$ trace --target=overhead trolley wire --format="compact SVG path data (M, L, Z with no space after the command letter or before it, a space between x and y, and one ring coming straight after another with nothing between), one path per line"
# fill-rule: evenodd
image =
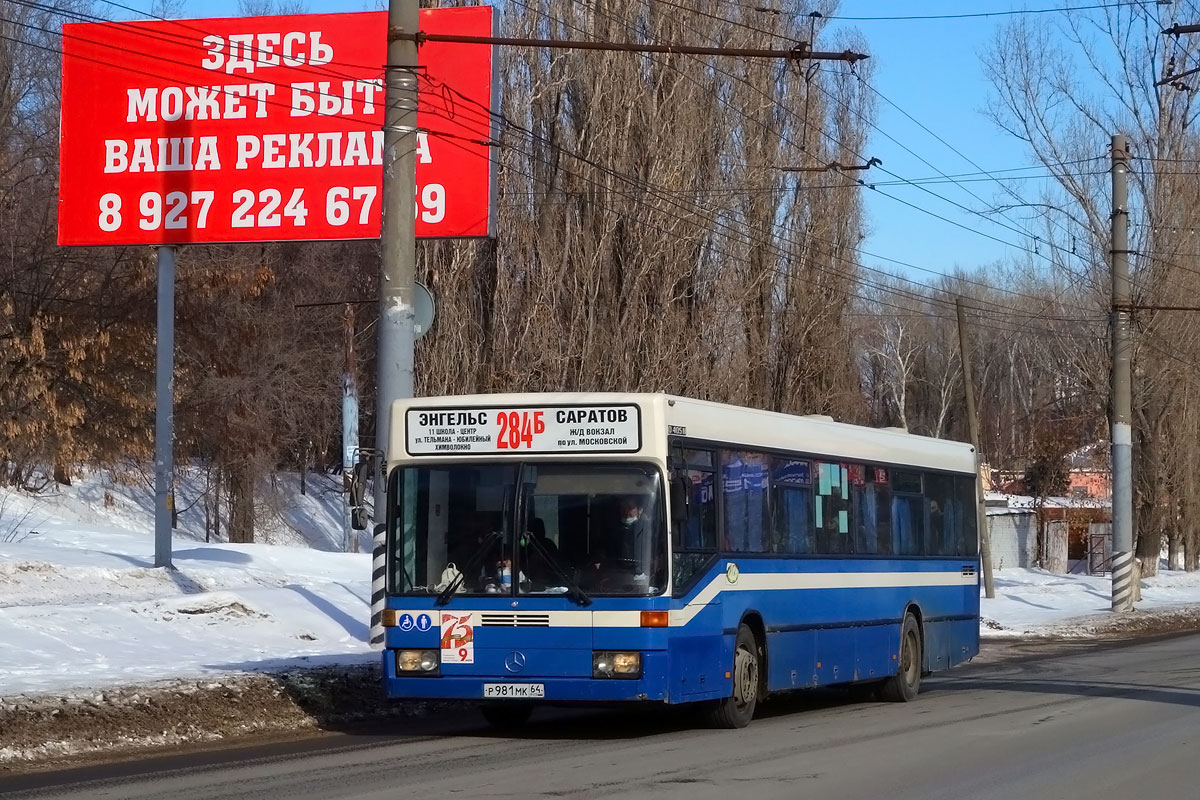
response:
M635 192L639 189L668 202L685 213L672 215L660 208L655 210L675 220L696 224L696 217L700 216L725 233L733 241L744 242L749 246L763 246L776 257L787 260L792 254L774 241L749 235L745 230L731 228L719 219L705 216L703 208L694 204L685 206L678 200L658 194L659 188L639 178L626 175L575 153L560 150L561 154L580 161L633 187L625 191L608 189L608 193L636 200L640 198ZM857 282L869 288L926 302L940 303L948 309L951 304L928 295L913 292L870 281L858 276ZM829 251L828 257L868 272L875 272L894 280L894 275L862 264ZM1014 292L960 277L964 283L973 283L993 291L1043 302L1045 298ZM1004 306L977 298L974 302L997 307L994 313L1009 316L1023 316ZM570 175L593 185L608 188L606 185L584 175L559 166ZM537 135L505 119L506 123L512 126L532 141L540 139ZM924 288L932 292L939 292L939 288L907 279L899 279L907 284ZM917 270L931 272L935 271L881 256L886 260ZM794 277L792 272L775 268L768 268L771 272L786 277ZM784 243L799 249L805 245L781 236ZM1044 314L1028 314L1029 319L1048 319ZM814 241L826 244L836 244L816 237L810 237ZM830 272L829 268L812 265L819 272ZM718 251L722 255L744 261L741 257ZM875 302L879 299L856 295L862 300ZM830 273L840 278L847 277L841 271ZM861 249L847 245L848 250L864 253ZM1064 321L1086 321L1079 318L1064 318ZM698 228L703 232L712 233L712 229ZM520 173L535 180L532 175L516 170ZM616 209L606 206L609 210L620 215ZM542 163L551 164L548 160L542 158Z
M32 42L28 42L24 40L16 39L9 39L12 41L18 42L23 44L27 44L56 52L62 52L56 50L53 48L47 48ZM834 257L852 264L856 267L862 268L866 269L870 271L879 271L877 270L871 270L871 268L866 267L856 262L848 261L842 257L838 256L832 253L830 255ZM51 31L47 31L46 29L22 23L15 21L11 21L26 27L39 30L46 33L54 34L55 32ZM779 249L771 243L767 243L774 249L775 249L777 254L781 256L785 256L787 255L785 251ZM353 118L341 117L341 115L332 115L330 116L340 117L351 121L358 122L363 122L363 120ZM933 287L929 287L922 284L915 282L907 281L913 285L924 286L929 289L933 289ZM918 298L924 301L928 302L929 298L926 298L920 295L914 295L914 297ZM997 289L997 287L988 286L987 288L1004 292L1008 290ZM911 268L920 269L924 269L913 265L906 265ZM435 131L429 131L433 135L442 135ZM593 163L592 166L600 169L600 165ZM797 246L797 243L794 242L790 242L793 246ZM120 66L122 65L110 64L110 66ZM886 287L878 286L877 288L882 289ZM720 224L715 220L709 220L713 222ZM895 291L888 287L887 290L890 291ZM836 273L841 277L843 275L840 273ZM484 109L491 113L490 109ZM11 37L9 37L3 37L7 39ZM782 273L786 275L789 273ZM122 49L121 47L116 49ZM283 105L282 103L277 105ZM613 176L616 176L615 172ZM195 66L193 65L187 65L190 66ZM928 271L933 271L929 270L925 270ZM512 124L511 122L508 124Z
M992 11L951 14L884 16L854 16L832 15L828 18L844 21L915 21L938 20L956 20L1010 16L1075 12L1126 7L1141 7L1146 0L1131 0L1124 2L1116 2L1077 6L1066 6L1030 9L1012 9Z
M909 203L885 192L880 191L876 189L878 193L889 198L946 222L961 227L969 232L977 234L1015 248L1023 249L1032 254L1041 256L1041 254L1035 250L1024 248L1000 238L982 232L956 222L923 207ZM546 18L553 22L578 31L583 32L580 28L563 19L554 17L538 8L534 8L525 3L520 0L514 0L517 4L522 6L541 17ZM957 206L980 216L984 219L992 223L1016 232L1023 236L1029 235L1024 231L1007 226L962 205L941 196L922 187L918 187L937 198ZM722 70L718 67L713 67L719 72L721 72L731 78L740 82L754 90L767 99L774 100L773 97L747 81L743 78ZM817 127L818 132L836 146L842 145L839 141L819 127ZM782 140L803 151L806 148L791 141L781 133L778 134ZM832 95L822 86L818 83L816 88L828 95L836 102L843 104L837 98ZM878 127L873 124L852 108L846 106L851 112L857 115L870 125L878 130ZM619 19L623 22L628 22L624 18L602 11L605 16L615 20ZM885 169L883 171L904 183L908 183L907 180ZM858 158L865 160L865 156L851 150ZM869 188L875 188L861 180L857 182ZM675 3L667 3L670 5L681 8L686 8ZM794 112L790 112L791 117L799 118ZM1007 291L994 287L988 287L1000 291ZM736 24L735 22L728 20L723 20L732 24ZM932 270L924 270L922 271L937 272ZM689 26L694 32L696 29ZM749 119L754 119L748 116L743 113ZM756 122L762 123L755 118ZM932 167L934 166L925 162ZM759 29L754 29L763 32Z

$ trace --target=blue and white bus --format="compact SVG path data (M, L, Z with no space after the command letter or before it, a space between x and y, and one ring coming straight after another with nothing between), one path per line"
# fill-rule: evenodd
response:
M384 680L389 697L457 699L479 702L487 719L499 728L522 724L537 704L614 703L705 703L716 725L742 728L768 693L844 684L899 702L916 698L922 676L967 661L979 652L979 607L975 453L967 444L833 422L829 417L787 415L659 394L562 393L418 398L394 404L389 442Z

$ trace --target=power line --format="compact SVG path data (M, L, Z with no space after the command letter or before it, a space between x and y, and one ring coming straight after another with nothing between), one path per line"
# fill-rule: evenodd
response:
M860 277L856 279L848 273L835 272L830 274L842 279L847 279L885 293L901 296L924 303L940 304L948 308L949 302L932 296L920 294L865 280ZM703 210L694 207L684 207L684 211L693 212L685 215L675 214L659 209L654 210L675 221L693 225L701 233L707 236L717 232L711 229L701 227L696 220L696 216L702 217L719 229L726 227L718 221L694 212ZM746 241L747 245L761 245L777 257L786 258L790 255L775 244L766 240L747 237ZM631 184L640 184L636 187L653 194L654 187L612 170L607 170L608 174ZM847 299L854 298L869 302L899 309L905 309L908 307L892 304L875 297L867 297L848 292ZM744 257L719 248L711 242L704 247L719 255L744 263L748 263ZM624 214L610 205L607 209L618 216L639 224L645 224L646 220L641 215L635 216ZM834 253L827 253L833 260L841 261L853 267L870 271L877 271ZM598 181L560 166L567 174L592 185L603 186ZM767 266L767 271L785 278L795 278L795 273L775 267ZM537 177L521 169L505 165L505 169L512 169L519 174L537 182ZM634 188L626 191L612 191L611 193L634 200ZM922 287L935 291L933 287L929 287L907 279L899 279L908 284ZM811 267L819 272L830 272L828 267ZM605 171L603 167L585 159L585 163ZM1031 319L1046 319L1045 315L1030 315ZM541 163L549 165L549 161L543 159ZM988 303L988 301L979 300L978 302ZM794 246L795 242L788 242Z
M617 191L609 190L609 193L632 199L634 190L638 189L654 195L659 188L640 179L631 177L574 153L559 149L560 153L579 160L634 187L628 191ZM663 197L659 194L659 199L669 200L673 206L678 207L687 212L687 216L673 215L660 209L655 210L678 221L696 224L695 216L700 216L716 228L729 230L727 225L719 220L705 215L698 206L684 206L672 198ZM893 294L901 295L924 302L940 303L948 308L949 301L932 299L928 296L865 280L860 276L857 281L867 287ZM747 246L759 245L765 247L779 258L789 258L790 254L771 241L752 237L739 229L735 233L746 236ZM835 251L827 254L832 259L846 263L858 269L879 273L889 278L895 278L891 274L880 271L839 255ZM964 278L958 278L965 283L976 284L993 291L1040 301L1044 298L1022 294ZM533 133L500 115L505 123L518 131L531 141L548 143ZM1011 309L977 298L976 302L988 305L995 305L998 311L992 313L1002 313L1008 316L1027 316L1014 313ZM901 279L907 284L924 288L933 293L939 291L934 287L907 279ZM574 177L597 186L603 185L579 173L574 173L559 167ZM884 257L879 258L903 265L912 269L931 272L931 270ZM788 271L772 268L767 269L784 277L793 277ZM1029 314L1029 319L1045 320L1049 318L1044 314ZM796 248L804 246L783 237L784 243ZM826 244L837 244L810 235L811 240ZM872 255L852 246L848 248L861 254ZM826 267L811 267L820 272L830 272ZM866 298L859 295L860 299L879 302L878 298ZM1063 321L1087 321L1074 318L1063 318ZM536 180L532 175L517 170L518 173ZM610 206L610 210L620 216L626 216ZM709 233L713 231L696 226L702 231ZM832 273L839 277L844 277L842 273ZM543 159L542 163L551 163Z
M706 18L768 36L778 36L776 32L767 30L741 21L728 19L705 11L668 0L658 0L661 4L693 13ZM814 12L809 17L818 18L822 16ZM809 42L810 46L815 45L815 42Z
M977 210L932 191L922 184L916 184L881 166L879 170L935 198L999 227L1016 233L1022 236L1030 236L1027 232L1008 224L1002 223ZM965 230L1025 252L1050 260L1034 248L1029 248L977 230L918 205L901 199L885 192L878 193L916 210ZM876 130L930 167L936 170L935 166L890 135L860 113L842 103L825 88L817 84L817 88L824 93L833 101L841 104L858 117L866 124ZM958 186L981 202L986 202L962 185ZM870 184L861 181L867 188L874 189ZM829 134L821 130L821 134L829 138ZM1039 237L1030 237L1039 242ZM950 181L958 185L958 181Z
M559 19L552 17L539 9L541 8L536 9L531 7L524 3L520 2L520 0L516 0L516 2L524 7L528 10L538 15L538 16L546 18L553 22L563 25L567 27L582 31L582 29L580 29L568 22L564 20ZM924 268L909 264L903 264L907 267L921 271L929 272L933 274L942 274L936 271ZM515 123L505 117L500 115L504 122L511 126L515 126ZM1002 292L1008 292L1008 290L998 289L1000 288L989 286L985 287L991 290ZM744 79L740 79L736 76L733 76L728 73L723 73L734 79L740 80L745 83ZM827 134L822 131L821 134L828 138L836 144L838 143L834 140ZM932 214L935 213L919 207L915 207L924 212ZM952 222L954 221L947 220L939 215L934 214L934 216L937 216L945 221L951 222L951 224L958 224ZM893 259L888 259L885 257L876 257L886 260L892 261L896 263L904 263L902 262L897 262ZM864 265L857 265L864 269L875 271L873 269ZM763 93L756 87L751 84L746 84L750 86L758 91L765 96L768 96ZM858 250L858 252L870 255L869 253L865 253L865 251ZM490 109L485 108L484 111L491 113ZM1010 244L1000 239L1000 241L1006 244ZM886 196L892 197L890 195L886 195L886 193L882 193ZM605 16L609 16L615 19L612 15L607 15ZM784 137L783 138L781 133L781 138L787 139ZM904 200L899 202L905 202ZM967 230L973 230L968 228ZM858 183L862 183L861 181ZM796 243L792 243L793 245Z
M834 52L814 51L802 45L787 50L752 48L709 47L677 44L654 45L625 42L606 42L587 40L565 40L494 36L472 36L452 34L430 34L418 33L394 33L394 38L414 41L420 44L431 42L500 45L540 48L620 52L720 56L752 58L796 60L836 60L852 62L868 58L868 56L850 51Z
M1129 2L1119 2L1100 4L1032 9L1015 9L981 12L933 15L881 16L870 17L856 16L831 15L829 19L845 21L916 21L939 20L955 20L1026 15L1073 12L1125 7L1141 7L1146 0L1133 0Z
M145 53L110 43L52 30L29 23L0 16L0 22L5 22L52 36L56 36L65 41L69 39L130 55L143 56ZM72 54L73 58L120 70L127 73L161 80L162 75L142 70L136 69L127 65L79 54ZM66 56L65 50L22 39L3 36L5 40ZM325 115L331 119L338 119L362 125L375 125L374 120L339 114ZM209 71L198 65L180 61L160 58L160 62L200 71L206 77ZM262 104L289 109L293 108L291 103L265 98ZM260 82L276 87L290 88L290 84L267 80L261 80ZM341 101L341 95L334 95L314 88L313 95L333 97ZM318 73L331 78L332 74ZM13 0L22 4L24 0Z
M904 183L908 183L934 197L969 213L979 217L990 223L1014 232L1024 237L1031 235L1025 231L1000 222L976 210L931 191L923 186L908 181L890 170L880 167L881 171ZM930 215L940 220L985 237L1014 248L1023 250L1033 255L1045 258L1036 248L1031 249L982 232L970 227L954 221L921 206L907 202L885 192L878 192L888 198L904 204L913 209ZM933 169L938 170L935 166L889 134L854 108L838 98L818 82L815 87L836 103L844 107L867 125L873 128ZM842 145L822 129L818 128L818 132L836 146ZM982 198L960 185L961 188L981 203L987 203ZM871 87L859 77L860 82L882 97L881 93ZM687 8L678 4L662 0L668 4L681 9ZM858 181L868 188L872 189L876 187L862 180ZM866 158L863 154L850 151L865 162ZM735 22L717 17L730 24L738 24ZM1039 237L1031 236L1036 241L1041 241ZM811 87L813 83L805 81ZM766 92L759 92L766 97ZM765 33L759 29L753 29ZM1023 199L1017 197L1023 203Z
M916 210L963 229L969 232L984 236L1005 245L1013 247L1043 258L1048 258L1035 249L1027 248L990 235L953 221L928 209L902 200L884 192L878 192L884 196L902 203ZM848 104L835 96L818 82L817 89L827 95L832 100L845 108L869 126L874 128L903 147L936 171L935 166L919 156L904 145L896 140ZM1017 233L1022 236L1030 235L1024 231L999 222L977 211L915 184L911 184L934 197L980 217L990 223ZM738 80L768 99L774 99L768 94L739 76L735 76L728 73L724 73L733 79ZM818 126L817 131L835 146L842 146L840 142ZM894 177L902 183L911 183L890 170L882 169L885 173ZM865 162L866 158L863 154L855 152L851 148L851 152ZM871 189L875 189L875 186L860 180L859 183ZM981 202L985 202L969 190L959 186ZM542 16L554 19L537 8L535 12ZM605 13L607 17L616 19L615 15ZM679 8L685 7L672 3L668 3ZM807 85L811 87L813 83L806 81ZM799 145L802 151L806 149L803 145ZM527 4L519 3L528 9ZM723 20L732 24L737 24L727 20ZM569 23L562 22L570 27ZM781 138L788 140L780 134ZM864 83L860 77L860 83Z
M667 196L660 188L638 178L632 178L586 157L558 146L556 152L580 161L624 182L648 192L657 194L660 199L668 200L679 208L681 201ZM549 141L512 121L505 115L484 109L488 113L498 117L504 124L519 132L531 142L550 145ZM934 270L883 256L878 256L855 246L848 247L856 252L904 266L910 269L939 275L943 274ZM844 258L831 253L832 257L847 261L860 269L885 275L890 278L891 274ZM967 283L974 283L996 292L1023 296L1019 293L970 280L968 278ZM766 240L750 238L745 231L738 229L736 233L746 235L748 244L762 244ZM682 207L685 212L692 214L703 210L694 205ZM713 217L704 217L709 221L721 227L728 226ZM935 288L912 280L908 283L932 290ZM825 244L837 244L810 235L810 239ZM784 242L794 247L800 247L799 243L784 238ZM607 191L622 196L629 196L628 192ZM776 249L776 255L786 255L784 251Z
M963 152L939 135L869 83L862 81L874 94L972 166L986 175L1022 205L1027 205L1027 201L1019 195L1009 186L1002 181L996 178L994 173L985 170ZM1099 156L1094 159L1079 160L1075 163L1083 163L1090 160L1099 160ZM972 193L981 202L985 201ZM1041 165L1045 168L1050 169L1049 165ZM1039 241L1040 237L1030 237ZM1049 177L1054 177L1052 172ZM1060 230L1064 230L1060 225Z
M0 17L0 22L5 22L66 40L70 39L134 55L145 55L138 51L104 42L48 29L26 22ZM133 68L127 65L74 53L73 58L123 71L127 73L159 79L161 75ZM445 131L423 128L421 132L444 139L457 139L480 145L492 145L490 141ZM22 39L0 35L0 39L65 56L65 50ZM375 127L375 120L335 113L321 115L325 118L353 123L360 126ZM263 97L255 100L263 105L291 110L294 106L289 102ZM334 98L340 102L343 97L314 88L311 93L316 96ZM158 59L165 63L171 63L192 69L204 69L196 65L169 59ZM340 74L302 69L298 71L329 77L336 77ZM291 84L268 80L258 81L276 87L290 88ZM35 5L22 0L12 0L25 5ZM451 121L456 121L449 117L443 117ZM417 69L418 76L423 70ZM346 78L355 78L350 74Z
M899 262L893 259L886 259L886 257L878 257L898 263L903 264L909 268L921 271L934 272L933 270L929 270L926 268L919 267L915 265L907 264L903 262ZM37 47L54 52L62 52L56 50L53 48L48 48L40 45L36 45L32 43L24 42L21 40L12 40L19 43L28 44ZM861 267L865 269L872 271L878 271L868 267L863 266ZM784 255L783 251L777 250L777 255ZM910 281L909 282L915 285L919 285L923 286L925 285ZM46 30L38 28L42 31L48 33L55 33ZM846 262L851 263L856 266L862 266L855 262ZM600 165L591 162L593 166L598 167ZM994 289L995 287L988 286L989 289ZM511 121L505 120L507 122L512 125ZM841 260L845 260L840 257L835 256ZM617 175L617 173L612 172L613 175ZM932 289L934 287L924 287ZM794 245L797 243L789 242ZM997 290L1000 291L1008 291L1006 290ZM8 37L2 37L7 39ZM469 99L468 97L463 99ZM568 154L571 155L576 155L574 154ZM880 273L883 274L888 274L886 273Z
M23 0L16 0L16 2L20 2L24 5L27 5L33 7L41 8L50 11L54 13L71 13L69 14L78 18L85 17L90 17L94 19L98 19L102 20L106 22L112 22L109 20L105 20L102 18L95 17L91 15L86 15L80 14L76 12L62 12L56 9L52 9L48 7L41 4L33 3L23 2ZM139 13L143 13L144 12L139 12L131 7L121 3L113 2L110 0L104 0L110 5L122 8ZM934 196L947 202L949 202L972 213L978 214L979 213L960 204L952 203L954 202L933 193L929 193ZM181 22L176 23L186 27L191 30L199 32L203 32L201 30L193 26L187 25ZM766 31L762 29L756 28L749 26L753 30L770 35L777 35L772 32ZM926 213L934 213L915 205L906 203L909 206L922 211ZM733 21L725 20L723 18L717 17L714 15L705 15L713 18L728 22L732 24L740 24ZM686 10L695 10L693 9L688 9L684 6L678 4L672 3L667 4ZM901 178L899 182L904 183L909 183L912 185L918 185L916 181L908 181ZM933 214L936 217L945 221L951 222L951 224L959 224L954 222L946 219L946 218L939 215ZM1015 246L996 237L990 237L1001 243L1008 244L1011 246ZM706 49L705 52L710 53L717 52L717 49ZM146 14L146 16L153 17L159 19L163 19L162 17L158 17L155 15L150 14ZM1024 232L1015 229L1009 228L1016 232L1024 234ZM871 87L870 88L882 97L883 95L879 93ZM880 193L886 195L884 196L892 197L892 196L882 192ZM962 227L967 230L973 230L960 225L958 226ZM889 102L892 102L885 97L883 98ZM989 220L996 224L994 220ZM898 109L905 113L902 109ZM909 116L911 120L911 115L905 115ZM890 172L887 174L895 174ZM910 154L913 151L909 150ZM894 197L892 199L899 199ZM22 24L21 22L16 24ZM665 46L669 48L671 46ZM889 138L893 138L890 135ZM894 138L893 141L897 141ZM894 176L898 178L900 176ZM877 183L876 185L882 185ZM899 202L905 202L904 200ZM702 13L701 11L697 13ZM163 21L168 21L167 19ZM905 146L901 144L902 147ZM925 163L929 164L927 161ZM1026 248L1027 252L1029 250ZM886 133L883 135L887 135ZM874 188L873 186L870 188ZM896 143L900 144L899 142ZM986 219L988 218L984 217ZM944 173L943 174L944 177Z
M152 29L141 22L128 20L116 20L95 14L52 6L35 0L10 0L15 4L51 15L101 25L112 26L151 41L196 50L205 55L209 52L203 43L187 33L174 33L168 30ZM159 21L203 37L212 34L211 30L198 27L188 21L170 19L109 0L102 0L110 5L118 7L140 15L150 20ZM353 78L357 75L328 69L315 69L309 64L288 67L295 71L323 77L340 78ZM326 65L349 67L358 71L382 70L380 65L367 65L335 60L330 60ZM195 68L199 68L183 62L173 62ZM61 36L60 32L50 32ZM140 51L130 51L143 55Z
M42 31L45 33L53 34L55 32L49 31L44 30L46 29L39 28L36 26L30 26L26 25L26 27L31 27ZM906 265L911 268L922 269L913 265ZM23 42L21 43L32 44L30 45L41 47L40 45L36 45L32 43ZM848 263L852 263L856 266L861 266L854 262L846 262ZM783 251L776 251L781 255L783 255ZM42 47L42 49L48 49L53 50L53 48L48 48ZM915 285L921 285L914 282L909 282ZM995 287L990 287L986 287L990 289L995 289ZM797 243L790 242L793 246ZM13 40L20 42L23 40ZM600 165L593 164L593 166L598 166ZM838 257L834 254L830 254L836 257ZM16 23L19 24L25 24L23 23ZM997 290L1000 291L1006 291L1004 290ZM358 120L352 120L357 122ZM926 288L932 288L931 286ZM119 49L124 49L122 48L116 48ZM114 66L119 66L117 65L111 65ZM870 269L869 267L865 269ZM7 38L9 37L4 37Z

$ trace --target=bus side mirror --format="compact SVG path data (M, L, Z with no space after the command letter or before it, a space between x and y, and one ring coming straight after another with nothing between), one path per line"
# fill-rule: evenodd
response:
M689 497L685 481L685 477L681 474L674 474L670 481L670 492L671 514L673 525L680 526L685 524L688 517L688 507Z

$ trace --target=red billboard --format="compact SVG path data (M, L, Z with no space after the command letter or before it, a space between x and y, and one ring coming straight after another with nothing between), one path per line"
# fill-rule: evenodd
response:
M368 12L172 21L64 24L58 241L64 245L162 244L376 238L380 235L387 12ZM419 48L416 171L416 232L418 237L475 237L492 235L495 182L492 151L494 71L493 48L488 45L426 42ZM493 9L479 6L420 11L421 31L431 34L493 36Z

